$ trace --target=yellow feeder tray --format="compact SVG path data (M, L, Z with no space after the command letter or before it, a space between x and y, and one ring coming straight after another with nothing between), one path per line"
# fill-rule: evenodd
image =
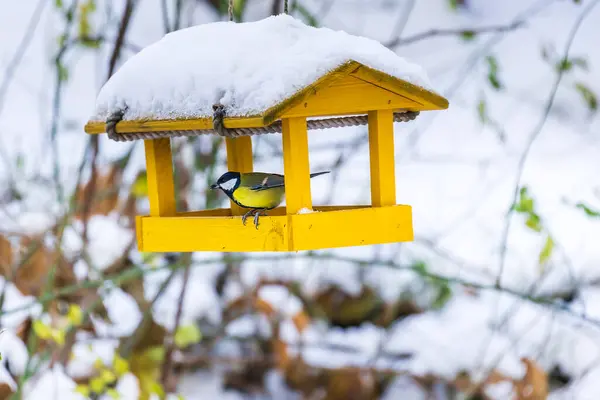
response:
M252 224L242 225L241 216L245 211L232 202L230 208L177 213L175 201L170 137L144 140L145 145L150 215L137 217L136 228L138 250L145 252L184 252L207 251L233 252L276 251L296 251L413 241L412 210L410 205L396 205L396 193L393 124L394 113L408 111L440 110L448 108L448 101L437 94L354 61L350 61L323 76L308 86L261 114L243 118L224 118L225 128L264 127L281 120L285 186L286 206L269 211L267 216L261 216L258 228ZM356 115L367 114L370 156L371 206L331 206L313 207L311 197L307 126L307 117ZM212 118L178 120L130 120L117 123L116 128L119 134L142 132L157 132L213 129ZM251 135L225 139L229 171L253 172ZM105 122L89 122L84 129L88 134L106 133Z

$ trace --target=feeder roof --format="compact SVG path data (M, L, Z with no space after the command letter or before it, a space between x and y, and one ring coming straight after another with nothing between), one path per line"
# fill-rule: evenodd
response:
M376 41L325 28L310 27L288 15L281 14L258 21L245 23L219 22L196 26L169 33L125 62L100 90L91 123L105 122L109 115L127 105L123 120L162 120L212 118L214 103L224 104L228 117L246 117L263 115L321 79L338 71L349 73L360 66L412 89L429 99L429 103L438 103L432 109L446 108L448 102L432 90L425 71L419 66L407 61Z

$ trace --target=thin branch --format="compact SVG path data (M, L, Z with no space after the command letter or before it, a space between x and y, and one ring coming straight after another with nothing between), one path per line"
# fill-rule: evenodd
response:
M88 231L88 218L96 190L96 184L98 171L97 164L98 155L100 150L99 139L98 135L93 135L90 140L92 148L91 165L91 172L90 183L87 187L84 196L82 215L82 219L84 223L83 234L83 241L87 243ZM127 0L125 5L113 51L111 55L106 81L113 75L123 47L125 42L125 38L137 0Z
M281 0L273 0L271 7L271 15L279 15L281 12Z
M396 23L392 34L392 38L396 38L390 41L391 44L399 40L410 17L414 8L415 0L409 0L406 4L401 11L400 15Z
M174 327L168 344L165 353L164 362L161 369L161 380L163 387L167 387L167 383L169 382L173 363L173 355L175 348L174 336L177 332L180 325L183 311L183 306L187 290L191 267L191 257L187 256L186 265L183 274L181 292L178 300Z
M26 28L25 34L18 45L15 53L7 67L4 78L0 86L0 115L4 105L4 101L13 77L24 55L30 44L36 29L38 25L45 6L48 2L45 0L40 0L37 5L32 15Z
M474 28L442 29L433 29L413 35L403 39L399 37L396 38L386 44L387 47L396 47L403 46L423 40L441 37L464 35L471 35L475 36L488 33L504 33L514 31L525 26L526 20L518 20L506 25L494 25L486 27Z
M496 286L500 287L502 277L505 265L507 250L508 238L512 220L512 205L516 203L522 183L522 177L527 160L533 145L536 140L540 135L545 125L555 100L557 92L563 77L565 71L559 68L541 117L529 138L526 144L525 149L520 158L517 167L517 172L513 189L510 207L505 216L505 220L500 249L500 257L499 270L496 282ZM591 12L593 8L597 5L599 0L594 0L586 6L577 19L569 34L563 55L563 60L567 60L569 55L572 44L580 27L585 19Z
M169 33L171 31L168 12L167 0L161 0L161 13L163 25L163 29L165 33Z
M173 26L173 30L179 30L181 26L181 19L183 4L183 0L176 0L175 15L175 20Z
M129 338L123 342L119 352L122 358L128 358L136 346L140 341L142 339L148 328L148 324L152 322L152 310L154 305L162 295L177 273L177 268L174 268L166 279L162 283L154 297L148 305L143 314L142 320Z

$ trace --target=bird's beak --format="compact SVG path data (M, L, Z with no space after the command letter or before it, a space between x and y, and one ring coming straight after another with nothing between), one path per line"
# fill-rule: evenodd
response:
M219 186L216 184L212 184L210 187L210 189L214 189L213 190L218 188Z

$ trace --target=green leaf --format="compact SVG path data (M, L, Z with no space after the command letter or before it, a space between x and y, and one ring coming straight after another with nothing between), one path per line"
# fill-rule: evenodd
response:
M452 10L456 10L458 7L458 1L456 0L448 0L449 5Z
M150 383L150 392L160 397L158 398L163 398L165 395L164 389L160 383L156 381L154 381Z
M85 47L95 49L99 48L101 44L101 40L88 37L83 37L81 40L81 44Z
M75 389L75 392L80 394L84 397L87 398L89 397L91 393L90 388L89 386L80 384L81 385L77 385Z
M563 58L557 63L555 67L558 72L566 72L572 69L573 65L573 63L567 59L565 58Z
M306 21L307 24L311 26L316 27L318 26L318 21L316 17L306 8L301 4L297 2L296 1L294 9L299 12Z
M540 218L537 214L533 213L530 213L525 223L526 226L532 230L538 233L542 231L541 219Z
M489 56L486 57L487 64L488 62L489 72L492 74L496 74L498 71L498 64L497 59L493 56Z
M75 326L80 326L83 321L83 312L78 304L71 304L69 307L68 311L67 318L72 325Z
M52 335L52 331L50 327L42 322L41 320L35 320L32 326L35 333L38 337L45 340L50 338Z
M549 234L546 239L546 241L539 255L539 264L541 265L546 263L550 258L552 254L554 247L554 242L551 236Z
M235 20L240 21L242 20L242 18L246 4L246 0L234 0L233 9L234 16Z
M190 325L181 326L178 328L174 336L175 345L179 348L185 348L193 344L199 343L202 337L201 332L197 325L193 324L188 324Z
M443 282L440 287L437 295L432 305L433 310L434 309L440 309L449 301L452 296L452 292L449 286L446 282Z
M590 89L583 83L580 82L575 84L575 89L579 92L586 104L588 108L591 112L596 112L598 109L598 99L594 92Z
M470 41L474 39L476 37L477 33L473 30L465 30L460 33L460 37L464 40L466 41Z
M497 59L493 56L486 56L486 60L488 65L488 73L487 77L489 82L494 89L499 90L503 88L503 86L499 79L498 74L499 68Z
M574 57L570 59L566 58L563 58L556 63L555 67L558 72L567 72L571 70L576 66L584 70L588 70L588 64L586 59L582 57Z
M90 380L89 384L91 389L94 393L99 394L103 392L105 387L105 384L104 380L100 377L95 377Z
M116 375L119 377L127 373L130 369L129 362L120 356L119 354L115 353L113 361L113 369Z
M478 104L477 106L477 110L480 122L484 124L488 121L487 110L487 105L484 99L481 99Z
M583 203L578 203L577 202L576 207L584 211L585 214L589 217L596 218L600 218L600 210L596 210L591 208Z
M16 166L18 170L23 170L24 166L24 158L22 154L20 152L17 156L16 161Z
M423 261L417 261L413 264L412 268L414 271L420 275L425 275L427 272L427 266L425 262Z
M145 172L141 172L136 179L133 184L131 188L131 191L134 196L139 198L140 197L144 197L148 195L148 187L147 176Z
M61 9L63 6L63 1L61 0L55 0L55 7Z
M66 43L68 38L68 34L66 33L64 33L59 36L57 40L59 47L63 47Z
M488 80L491 85L494 89L498 90L502 89L502 85L498 79L497 75L492 74L488 74Z
M110 388L106 390L106 395L107 395L113 399L116 400L120 399L121 397L119 393L116 389L112 388Z
M59 82L64 82L68 80L69 76L69 74L67 68L60 63L57 63L57 67L58 77Z
M575 58L571 58L571 62L572 62L574 66L577 66L584 70L588 71L588 63L586 59L582 57L573 57Z

